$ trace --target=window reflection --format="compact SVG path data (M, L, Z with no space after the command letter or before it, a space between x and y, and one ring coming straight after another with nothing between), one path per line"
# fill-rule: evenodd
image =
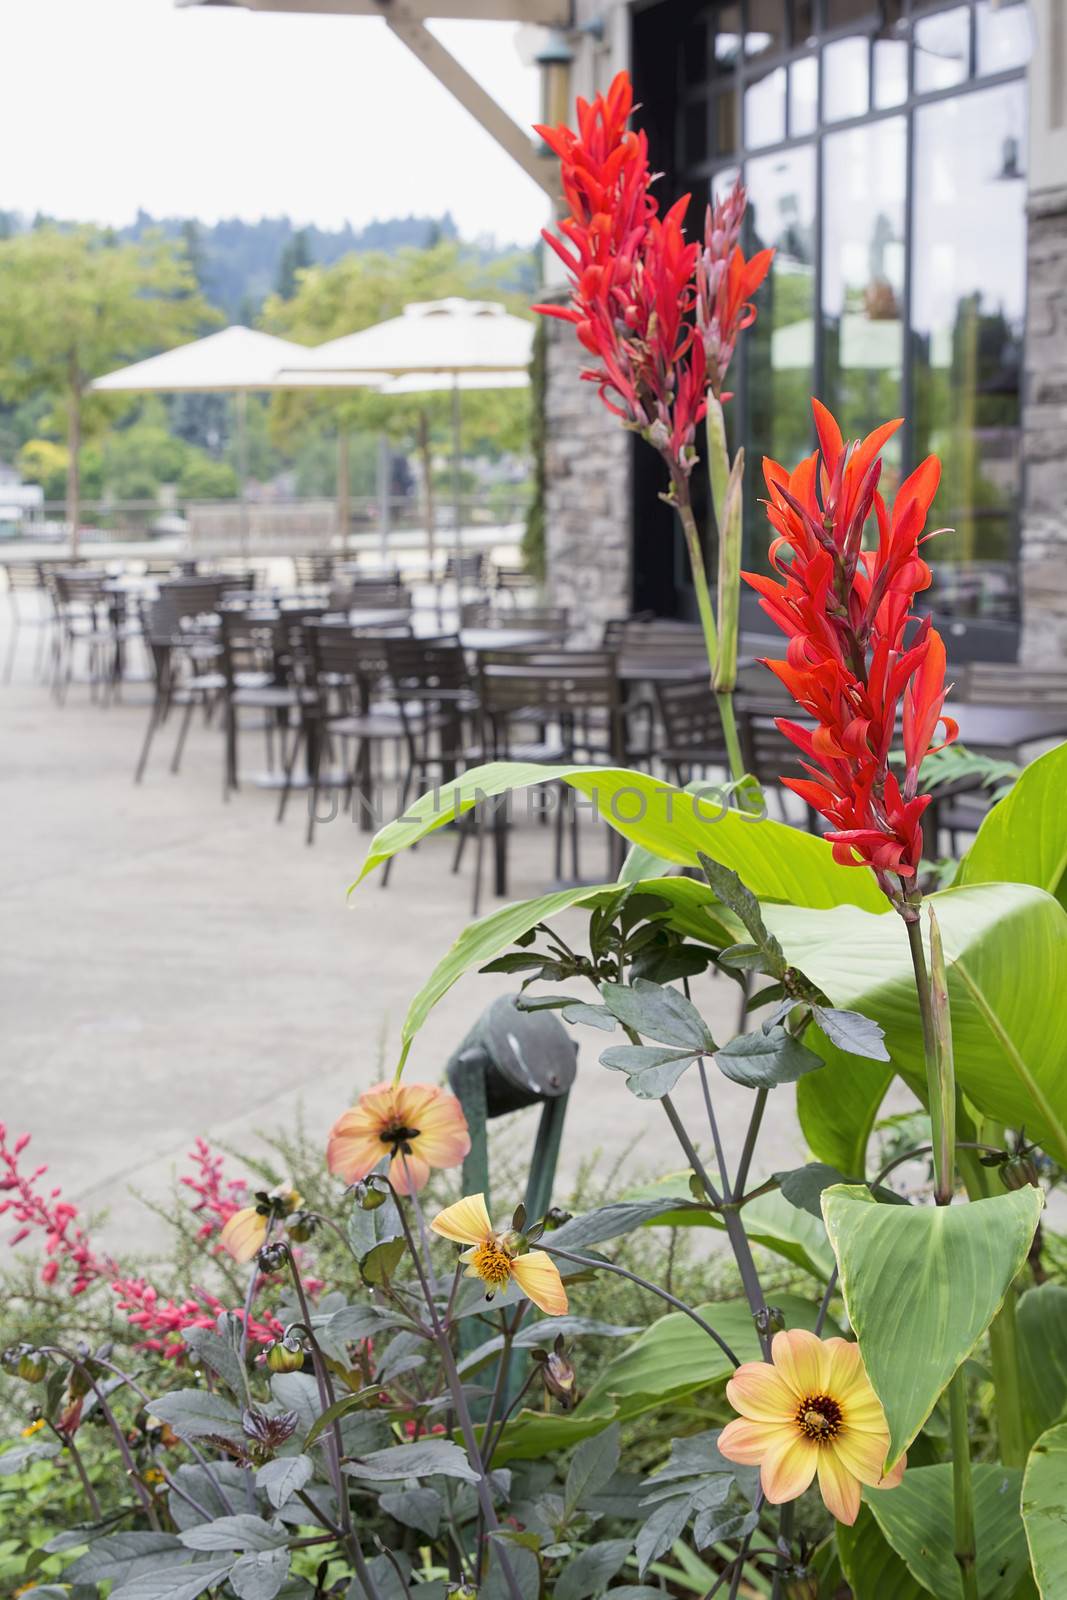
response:
M976 16L977 32L977 72L983 75L1002 72L1024 66L1029 62L1032 50L1032 25L1029 9L1024 0L1001 0L995 9L988 0L979 0Z
M902 104L907 97L908 79L908 44L906 40L879 38L873 44L873 103L877 109L886 109Z
M827 45L823 51L823 89L824 115L827 121L833 122L864 115L868 109L870 45L867 38L856 36L842 39Z
M808 145L747 162L746 171L753 249L773 246L776 250L772 270L760 296L760 314L745 343L747 410L746 445L757 470L764 453L792 465L811 449L810 395L812 391L815 344L814 298L815 158L813 146ZM752 561L765 566L766 539L755 531L760 521L754 496L746 496L746 518Z
M812 55L792 61L789 70L790 108L790 135L794 136L810 134L815 130L818 116L818 56Z
M786 73L784 67L779 67L750 82L744 92L745 139L749 148L760 148L780 142L785 138L785 117Z
M938 454L944 463L941 488L932 513L933 524L956 529L939 540L938 587L931 597L936 609L1013 620L1017 613L1014 534L1020 483L1020 382L1025 294L1024 84L1014 83L930 104L916 111L915 170L923 176L914 194L914 265L912 295L915 455ZM989 248L993 229L997 248Z
M970 46L970 7L961 5L951 10L917 19L914 29L915 53L915 88L920 93L950 87L963 82L968 74Z
M832 134L824 141L822 297L823 355L823 395L850 437L862 436L888 417L900 415L903 354L903 306L905 271L906 128L903 116ZM899 434L885 452L890 488L900 463Z

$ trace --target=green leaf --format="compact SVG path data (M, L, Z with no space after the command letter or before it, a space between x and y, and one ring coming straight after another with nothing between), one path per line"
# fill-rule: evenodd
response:
M559 1228L546 1233L540 1243L546 1248L557 1247L580 1251L633 1231L637 1228L670 1219L670 1225L676 1225L676 1213L680 1210L708 1216L707 1207L685 1194L617 1201L573 1218ZM680 1190L685 1190L685 1179L677 1180Z
M859 1515L854 1526L838 1523L836 1527L836 1541L842 1569L854 1595L887 1600L929 1600L930 1592L913 1577L902 1560L887 1542L868 1506L861 1504Z
M388 1447L371 1453L358 1460L347 1462L344 1470L351 1476L372 1481L441 1475L477 1484L479 1475L471 1467L464 1450L449 1440L437 1438Z
M627 1538L601 1541L589 1546L573 1559L566 1561L554 1585L553 1600L584 1600L603 1594L608 1583L621 1569L632 1548L632 1540Z
M895 1075L893 1069L860 1061L836 1048L814 1024L806 1030L804 1042L824 1059L824 1070L799 1079L796 1092L798 1118L809 1147L819 1159L848 1173L866 1173L866 1149L878 1112Z
M813 1015L823 1032L832 1043L847 1054L887 1062L890 1058L885 1042L883 1029L871 1019L852 1011L814 1005L812 1009Z
M285 1581L289 1570L290 1558L287 1548L255 1552L244 1555L236 1562L229 1574L229 1582L238 1600L274 1600Z
M243 1395L245 1374L237 1349L231 1341L212 1329L190 1328L183 1331L182 1338L196 1363L206 1366L225 1383L234 1395L239 1397Z
M954 1553L952 1471L950 1463L908 1469L899 1487L889 1491L865 1490L864 1498L888 1543L906 1565L911 1575L940 1600L962 1600L963 1590ZM1020 1472L980 1462L972 1467L977 1552L976 1575L980 1600L1004 1600L1012 1594L1027 1568L1027 1552L1019 1506Z
M765 925L757 898L735 872L702 852L699 857L699 864L709 885L718 897L738 918L752 939L770 975L780 979L785 975L786 964L781 947Z
M697 1008L677 990L638 978L632 985L600 984L600 991L606 1005L624 1026L659 1043L698 1052L714 1049L714 1042Z
M568 1468L564 1490L564 1515L568 1517L591 1496L604 1488L618 1468L620 1452L620 1438L618 1425L613 1425L597 1437L589 1439L578 1446Z
M1007 796L993 807L983 821L972 846L961 863L956 879L958 885L1004 882L1027 883L1043 889L1067 907L1067 813L1063 804L1067 787L1067 742L1043 754L1026 767Z
M233 1564L232 1559L222 1562L196 1562L141 1574L124 1583L119 1591L115 1592L115 1600L195 1600L228 1575Z
M1002 1303L1006 1291L1026 1259L1043 1203L1040 1193L1031 1187L989 1199L943 1207L878 1205L865 1187L838 1186L825 1191L821 1204L826 1227L839 1266L844 1300L871 1382L885 1410L891 1435L886 1467L890 1469L917 1434L955 1371L972 1351Z
M1067 1480L1067 1423L1060 1423L1043 1433L1031 1450L1025 1470L1022 1491L1022 1516L1036 1583L1043 1600L1060 1600L1067 1592L1067 1518L1064 1511L1065 1491Z
M734 809L721 807L640 772L588 766L547 766L539 763L497 762L466 772L462 778L420 798L407 808L404 817L384 826L373 840L358 882L388 858L472 808L478 795L493 796L561 779L594 801L601 818L625 837L663 859L683 866L699 866L699 851L735 870L757 897L813 906L856 905L875 910L885 903L871 875L837 865L830 844L805 832Z
M993 884L948 890L930 897L936 908L945 950L958 1082L967 1096L985 1115L1007 1126L1021 1126L1056 1159L1067 1163L1067 1076L1061 1066L1067 1055L1067 1007L1049 1005L1049 996L1067 992L1067 913L1052 897L1028 885ZM922 1093L925 1082L924 1048L906 932L897 916L876 917L847 906L828 913L768 905L765 911L789 958L839 1007L854 1008L883 1026L894 1066ZM832 1094L841 1076L828 1071L818 1076L834 1080L824 1086ZM854 1075L858 1066L851 1060L846 1071Z
M785 1199L792 1205L822 1220L821 1198L824 1191L832 1186L853 1184L856 1180L823 1163L809 1163L803 1167L773 1174ZM887 1204L907 1204L906 1200L889 1189L881 1186L867 1186L876 1199Z
M245 1442L240 1415L234 1406L222 1396L205 1391L190 1389L171 1392L148 1403L149 1413L170 1426L180 1439L191 1440L215 1435L239 1444Z
M180 1535L181 1543L190 1549L205 1551L240 1550L263 1551L275 1548L286 1541L286 1533L276 1524L272 1525L257 1515L246 1513L225 1516L187 1529Z
M404 1525L425 1533L430 1540L436 1538L444 1508L442 1496L432 1488L420 1486L384 1493L379 1498L379 1504L382 1510Z
M62 1447L58 1441L53 1439L31 1439L3 1451L0 1455L0 1478L14 1475L31 1466L34 1461L52 1458L59 1454Z
M313 1463L307 1455L300 1454L295 1456L281 1457L266 1463L256 1472L256 1485L265 1492L270 1503L276 1509L282 1506L311 1480L313 1473Z
M716 1064L727 1078L749 1088L773 1088L783 1083L792 1082L823 1066L822 1058L807 1048L782 1027L775 1025L765 1032L762 1028L736 1037L726 1045L714 1051Z
M1016 1314L1019 1371L1024 1413L1035 1434L1044 1430L1062 1418L1067 1407L1067 1286L1046 1282L1039 1287L1029 1289L1018 1300Z
M190 1559L188 1552L177 1537L168 1533L129 1530L113 1533L93 1541L88 1551L73 1562L66 1572L70 1580L79 1583L95 1583L113 1581L119 1584L142 1573L153 1572L171 1564L187 1564Z
M658 1099L669 1093L683 1074L698 1058L691 1050L651 1046L622 1046L610 1048L600 1055L600 1063L611 1070L621 1071L627 1075L627 1086L638 1099Z
M680 1496L661 1503L649 1514L638 1533L635 1548L639 1576L643 1577L649 1566L674 1544L681 1535L688 1521L691 1507L688 1496Z

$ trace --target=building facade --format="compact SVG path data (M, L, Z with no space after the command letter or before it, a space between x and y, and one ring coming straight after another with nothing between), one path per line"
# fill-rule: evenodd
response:
M691 191L690 231L701 227L705 202L742 173L749 195L749 249L774 245L774 266L731 377L730 429L748 453L746 560L758 567L765 561L766 531L757 501L762 454L793 464L814 446L808 396L820 395L852 438L893 415L907 419L886 455L887 490L931 451L944 461L933 526L954 529L938 537L932 605L956 658L1055 660L1067 652L1067 0L646 0L638 5L578 0L571 86L577 94L603 88L620 65L630 68L664 201ZM546 408L546 530L549 579L556 599L575 606L591 627L634 608L683 617L694 613L686 563L671 511L661 502L662 466L654 451L625 434L602 408L591 385L578 385L579 353L567 324L550 322Z

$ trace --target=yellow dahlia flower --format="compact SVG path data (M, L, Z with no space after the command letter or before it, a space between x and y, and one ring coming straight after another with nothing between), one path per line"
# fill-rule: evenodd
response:
M568 1300L558 1269L544 1250L524 1250L522 1236L511 1231L495 1232L482 1193L462 1199L440 1213L429 1225L439 1235L470 1247L459 1257L467 1266L466 1276L479 1278L486 1284L489 1295L500 1292L514 1279L528 1299L549 1315L562 1315L568 1310Z
M802 1329L777 1332L772 1343L772 1362L742 1363L726 1386L727 1398L741 1416L723 1429L718 1446L725 1458L746 1465L758 1465L765 1499L776 1505L796 1498L808 1488L817 1472L820 1492L829 1511L838 1521L853 1525L859 1512L861 1485L889 1490L900 1483L905 1464L903 1459L883 1478L882 1470L889 1444L889 1432L883 1408L868 1380L857 1345L836 1337L823 1340Z

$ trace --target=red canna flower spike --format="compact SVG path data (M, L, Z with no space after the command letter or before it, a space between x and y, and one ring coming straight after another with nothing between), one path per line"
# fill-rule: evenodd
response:
M870 866L891 902L909 916L908 883L915 877L922 854L922 817L931 797L917 794L921 766L942 724L945 744L956 738L956 723L944 714L946 656L943 642L928 620L915 617L914 599L930 582L930 570L918 554L928 511L940 480L940 464L931 456L901 485L890 513L879 490L881 451L900 421L885 423L859 442L847 444L832 414L815 399L813 407L819 450L790 473L774 461L764 460L768 519L776 535L770 547L770 562L781 581L758 574L744 574L766 614L789 639L786 660L765 662L811 720L807 724L779 718L777 727L800 751L807 778L781 780L833 825L827 836L840 864ZM890 765L900 712L902 719L904 768L903 788ZM877 549L862 549L863 533L872 513L878 528Z
M746 261L738 244L747 201L745 188L739 178L724 199L706 210L704 245L697 262L696 301L696 323L699 337L704 347L708 384L716 398L724 400L723 387L739 333L756 321L756 311L751 298L767 276L775 252L765 248Z

